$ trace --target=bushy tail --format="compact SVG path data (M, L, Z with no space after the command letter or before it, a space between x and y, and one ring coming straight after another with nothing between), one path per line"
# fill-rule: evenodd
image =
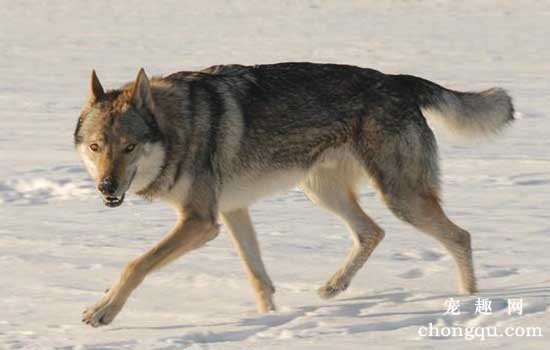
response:
M471 137L482 137L492 135L497 133L514 120L514 109L511 98L506 91L500 88L494 88L479 92L460 92L447 89L432 82L412 76L399 76L407 82L418 99L419 105L424 116L429 122L437 127L441 125L458 136Z

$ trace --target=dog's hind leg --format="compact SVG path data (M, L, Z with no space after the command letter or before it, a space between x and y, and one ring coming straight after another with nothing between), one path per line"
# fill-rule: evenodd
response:
M473 267L470 234L450 221L439 204L439 171L436 140L421 114L413 109L409 109L410 116L406 118L399 118L387 114L387 119L402 123L398 129L385 132L378 122L371 121L365 128L363 137L358 139L356 146L357 153L371 179L382 195L385 202L397 217L435 238L450 252L458 266L461 290L471 294L477 290Z
M409 223L438 240L450 253L454 259L458 268L459 280L459 288L461 292L471 294L476 292L476 280L474 272L470 233L453 223L446 215L441 207L436 193L405 193L401 192L398 196L390 193L383 193L384 200L390 209L401 219Z
M365 263L376 247L384 237L384 231L370 218L364 213L359 204L355 192L354 169L336 169L319 167L300 185L310 200L319 206L334 213L343 220L352 235L353 245L344 264L318 291L320 296L325 299L333 297L346 289L354 276ZM346 163L341 165L345 167Z
M273 300L273 296L275 289L267 273L261 258L260 248L256 237L256 233L253 227L249 214L248 209L239 209L234 211L222 213L221 218L228 230L236 247L247 272L250 281L255 290L257 298L258 311L263 313L276 309Z

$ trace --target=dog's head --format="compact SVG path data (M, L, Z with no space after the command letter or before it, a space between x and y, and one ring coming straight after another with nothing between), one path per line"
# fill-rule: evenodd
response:
M119 90L114 90L105 92L95 72L91 73L90 96L81 113L74 135L75 145L90 175L97 180L97 187L103 198L104 204L110 207L117 207L122 204L125 194L131 187L136 191L144 189L158 175L164 159L164 151L161 134L155 116L155 108L150 83L143 69L141 69L134 83L130 84Z

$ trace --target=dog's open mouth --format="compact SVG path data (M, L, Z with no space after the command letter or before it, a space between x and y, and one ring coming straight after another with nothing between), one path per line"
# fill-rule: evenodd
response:
M117 207L121 205L123 203L125 195L124 194L121 196L104 196L103 199L104 204L109 207Z

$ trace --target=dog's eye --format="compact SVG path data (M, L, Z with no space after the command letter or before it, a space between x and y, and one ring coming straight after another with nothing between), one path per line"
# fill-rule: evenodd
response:
M91 144L90 144L89 148L94 152L97 152L99 149L99 145L95 143Z
M136 144L130 144L125 148L125 152L128 153L132 152L135 148Z

